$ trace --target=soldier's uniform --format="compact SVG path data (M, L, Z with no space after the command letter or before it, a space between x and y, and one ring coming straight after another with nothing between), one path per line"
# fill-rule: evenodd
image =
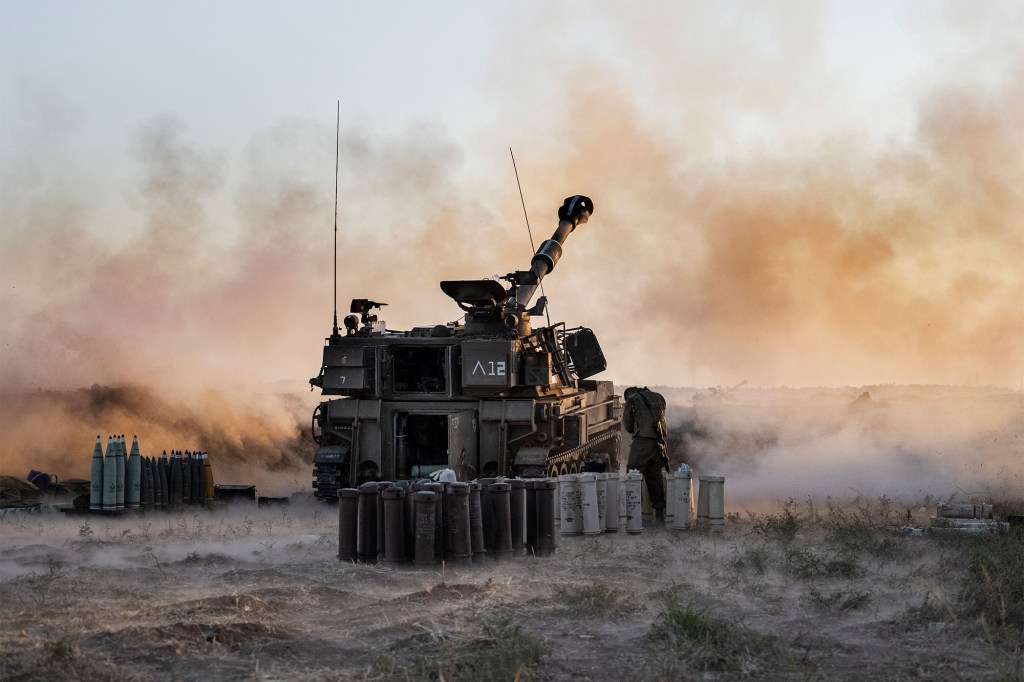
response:
M623 423L627 431L633 436L627 465L628 469L637 469L642 473L646 482L649 496L656 519L664 521L665 503L663 468L663 461L667 461L667 449L666 444L667 426L665 414L666 402L662 395L646 388L633 387L626 390L624 396L626 400L623 416Z

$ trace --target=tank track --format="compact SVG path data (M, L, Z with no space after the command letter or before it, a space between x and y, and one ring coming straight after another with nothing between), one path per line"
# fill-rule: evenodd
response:
M609 469L617 471L618 459L618 447L617 443L620 436L619 431L609 431L594 438L581 445L549 457L547 461L549 475L555 476L561 473L579 473L585 461L585 455L592 451L598 445L603 444L607 441L612 440L616 441L613 453L609 455ZM565 471L562 471L564 465Z
M336 502L338 499L338 491L341 487L342 473L341 466L336 464L316 464L313 473L314 479L312 485L316 499L327 502Z

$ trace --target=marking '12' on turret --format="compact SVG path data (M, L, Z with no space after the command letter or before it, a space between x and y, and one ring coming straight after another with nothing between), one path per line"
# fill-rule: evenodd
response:
M489 361L486 369L483 362L483 361L478 360L473 369L472 374L483 374L489 376L506 376L506 363L502 361Z

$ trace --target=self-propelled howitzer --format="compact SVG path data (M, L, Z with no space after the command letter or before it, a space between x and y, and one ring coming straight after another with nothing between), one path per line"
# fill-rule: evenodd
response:
M607 366L593 330L582 327L566 328L563 323L534 327L531 321L543 314L547 301L543 296L528 308L543 278L555 268L568 235L586 222L595 209L590 199L579 195L567 198L558 213L557 231L536 250L529 270L513 272L499 279L443 281L440 288L465 312L462 321L401 331L388 330L373 312L385 304L365 299L354 299L342 333L336 329L326 340L320 373L309 381L327 396L341 396L319 403L312 416L312 435L318 446L314 456L313 486L319 499L335 500L339 489L371 480L397 480L425 476L441 468L452 468L461 480L502 475L536 477L583 471L617 471L622 407L611 382L589 379Z

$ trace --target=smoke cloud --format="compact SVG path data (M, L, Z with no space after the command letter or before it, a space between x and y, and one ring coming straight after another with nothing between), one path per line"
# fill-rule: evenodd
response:
M151 457L172 450L209 451L216 482L256 484L261 495L283 494L308 487L310 453L314 447L308 428L309 412L295 396L239 394L231 397L215 389L192 394L186 402L164 400L150 389L137 386L113 387L95 385L86 389L16 393L6 392L0 398L5 424L5 440L20 447L4 449L3 467L6 474L25 476L33 468L65 478L89 478L90 457L97 434L105 447L107 435L124 434L130 444L133 435L138 435L141 455Z
M593 219L570 237L558 268L545 283L554 318L595 328L617 382L681 385L854 386L879 383L1019 386L1024 374L1024 161L1019 152L1024 121L1024 52L1016 35L995 32L984 70L936 68L907 95L907 126L881 140L841 116L848 95L827 68L821 18L812 5L802 11L738 4L721 11L684 6L655 17L650 9L604 7L582 18L551 8L507 16L507 44L545 46L493 65L493 96L501 111L482 141L424 122L391 139L351 126L341 132L338 286L342 315L353 296L389 302L382 316L394 329L450 321L460 312L437 288L438 280L483 277L528 267L529 249L506 147L515 147L535 241L548 237L563 197L583 192L596 200ZM255 134L241 159L191 140L187 123L170 118L155 120L126 138L131 168L122 211L101 213L90 198L88 176L104 170L70 167L71 179L39 165L32 152L43 136L26 133L24 149L7 149L0 257L0 382L4 403L0 457L4 471L35 461L70 466L69 453L85 457L97 432L137 431L156 447L222 448L231 462L258 461L275 470L296 464L315 394L284 398L316 373L331 314L334 127L296 118ZM761 445L789 469L821 445L786 420L783 432ZM880 439L879 454L920 436L936 451L942 440L926 427ZM866 426L849 442L843 428L821 436L834 452L852 458ZM983 411L969 414L963 427L978 436L991 433L989 416ZM997 31L995 18L983 24L942 23L942 30ZM596 48L582 57L573 45L586 34ZM995 440L1019 454L1020 441ZM115 408L95 397L113 393Z
M914 507L938 499L1024 502L1024 468L1020 457L1024 441L1024 395L986 388L899 386L873 386L859 393L850 389L738 389L696 393L667 389L670 451L674 468L683 461L693 466L697 475L725 475L728 498L748 504L771 503L787 498L845 500L883 496Z
M617 371L643 382L695 385L749 381L754 385L854 385L891 382L995 385L1019 388L1024 374L1024 279L1018 266L1024 254L1024 163L1015 151L1024 140L1024 74L1020 37L983 76L934 74L905 100L916 104L905 132L877 141L868 131L870 121L829 129L826 119L841 116L842 88L828 82L820 49L821 29L782 13L763 31L752 28L765 12L742 5L752 13L736 18L736 33L723 41L712 16L678 17L620 16L625 25L612 32L620 41L657 46L629 53L644 76L635 85L616 67L567 74L563 103L570 113L552 135L561 144L546 151L541 178L554 186L571 179L594 194L597 209L591 231L568 243L562 271L552 277L553 300L598 327Z

